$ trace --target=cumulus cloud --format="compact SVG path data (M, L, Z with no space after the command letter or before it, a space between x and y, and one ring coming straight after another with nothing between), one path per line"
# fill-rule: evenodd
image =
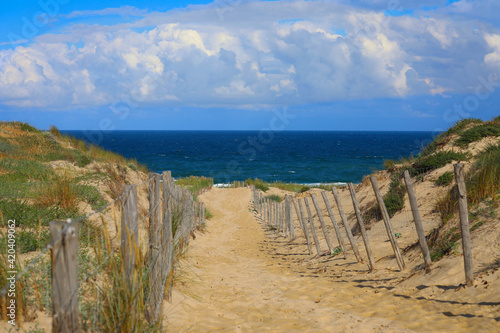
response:
M153 106L166 105L217 106L238 107L319 103L350 99L397 97L456 92L463 93L471 85L466 83L485 71L483 64L496 64L500 51L498 35L491 33L480 34L472 30L469 22L442 18L401 16L389 17L379 10L356 7L349 2L339 3L315 1L284 1L262 2L235 2L233 6L216 4L193 7L189 10L149 13L130 7L90 12L75 12L69 15L142 15L138 21L113 25L73 25L62 33L39 36L31 45L0 51L0 103L15 107L39 107L61 109L109 105L126 95L142 103Z

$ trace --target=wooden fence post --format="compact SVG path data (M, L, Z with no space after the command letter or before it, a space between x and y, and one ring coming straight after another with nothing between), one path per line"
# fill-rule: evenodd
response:
M473 272L473 266L471 244L470 238L469 221L466 186L464 178L464 166L461 162L454 165L454 170L457 189L458 187L458 198L460 221L461 230L464 261L464 265L466 281L466 286L473 286L474 279Z
M174 183L170 171L167 171L162 173L163 216L162 227L162 232L163 236L162 241L162 247L161 249L163 262L161 280L163 283L163 288L162 297L170 302L172 296L173 272L174 264L173 266L175 251L172 224L173 214L174 208L173 204L174 198Z
M63 230L68 224L62 221L54 221L49 224L51 236L54 243L51 250L52 272L52 295L53 309L52 332L70 333L79 331L79 320L78 297L77 287L78 271L78 225L72 225Z
M129 186L124 186L123 189L124 197L122 201L121 226L121 254L123 259L124 273L127 279L127 283L131 286L132 280L135 275L134 273L136 264L136 259L138 255L137 251L139 251L138 240L138 210L137 191L137 187L133 185Z
M333 214L330 204L325 191L322 191L321 193L325 204L332 223L337 237L338 241L343 253L345 259L347 255L346 247L343 240L340 229Z
M332 192L338 208L339 214L346 230L347 235L352 248L356 258L358 262L362 263L364 261L363 260L359 252L359 251L356 240L355 240L346 216L336 188L332 186Z
M323 254L321 250L320 244L315 230L314 221L311 212L309 204L307 198L304 198L305 205L307 210L309 224L310 226L312 235L315 242L315 246L317 251L317 255L320 256ZM301 202L299 198L299 207L301 210Z
M162 291L164 290L163 285L163 281L161 277L161 267L163 263L161 244L163 239L161 219L160 192L161 183L160 182L160 175L153 173L149 173L150 178L154 177L152 181L149 184L149 253L150 273L149 277L150 281L150 294L148 300L148 311L147 316L150 323L153 323L159 320L159 316L163 299Z
M385 227L396 258L397 263L400 270L405 270L405 264L395 236L395 234L391 223L390 218L388 213L381 193L375 176L371 176L370 179L380 210L381 210Z
M290 240L292 241L296 238L293 223L293 214L291 204L292 198L291 200L291 195L287 195L286 198L285 205L285 215L287 222L289 233Z
M430 272L432 263L430 254L426 240L421 218L419 211L415 193L412 184L410 176L408 170L404 170L404 179L406 186L408 194L413 216L418 237L420 246L423 256L425 264L425 268L426 272Z
M321 226L330 252L332 254L334 253L334 249L327 229L324 220L320 207L314 194L312 192L311 194L311 198L317 212L318 218L320 221Z
M200 216L200 225L202 229L205 225L205 205L202 201L200 204L199 212Z
M375 270L375 262L371 248L362 216L360 211L359 206L354 188L352 183L348 184L353 206L362 237L367 255L369 263L369 270L371 271Z
M302 209L300 209L296 199L293 195L292 199L296 213L297 216L299 220L299 223L303 231L304 235L306 239L309 254L312 254L312 249L308 231L307 232L307 227L304 221L304 218L302 214Z

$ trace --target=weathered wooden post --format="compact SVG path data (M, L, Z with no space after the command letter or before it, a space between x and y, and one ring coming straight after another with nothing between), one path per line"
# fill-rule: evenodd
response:
M200 224L202 228L205 226L205 205L202 201L200 204L199 212L200 218Z
M336 188L332 186L332 192L338 208L339 214L346 230L347 235L352 248L356 258L358 262L362 263L364 261L363 260L359 252L359 251L356 240L355 240L348 222L348 220L346 216Z
M293 224L293 214L291 206L291 202L292 200L290 195L286 195L285 210L285 215L288 227L289 235L291 241L295 240L295 232Z
M461 162L454 165L455 180L458 191L458 200L461 230L464 261L464 265L466 281L466 286L473 286L474 281L473 270L473 266L471 245L469 224L469 220L467 199L467 195L464 172L464 166Z
M370 179L379 207L382 213L384 223L387 233L389 239L395 255L398 266L400 270L405 270L405 264L397 242L393 228L381 193L375 176L371 176Z
M163 289L161 296L170 302L172 296L173 274L173 267L175 249L174 245L172 220L173 218L175 187L170 171L162 172L162 187L163 203L162 208L163 212L162 231L162 245L161 249L162 255L162 263L161 278Z
M308 218L309 223L312 235L315 242L315 246L317 251L317 255L320 256L323 254L321 250L320 244L317 236L314 224L314 221L311 212L309 204L307 198L304 198L305 205L307 210ZM302 209L301 202L299 198L299 208Z
M421 218L419 211L415 193L412 184L410 176L408 170L404 170L404 179L409 197L411 207L415 225L417 233L419 240L420 247L424 258L426 272L430 272L432 263L430 254L426 240Z
M299 223L303 231L304 235L306 239L309 254L312 254L312 249L308 231L307 232L307 227L304 221L304 216L303 218L302 210L300 209L296 199L293 195L292 200L295 208L296 214L299 220Z
M163 254L161 250L161 244L163 239L161 218L162 219L160 200L160 190L161 186L160 179L160 175L153 173L149 173L149 178L153 178L149 185L149 257L150 273L149 277L150 281L150 294L148 300L148 311L147 315L149 323L153 323L159 320L159 315L161 312L161 306L163 299L162 291L164 290L163 281L161 277L162 273L161 267L163 263Z
M338 241L343 253L345 259L347 255L346 247L343 240L340 229L333 214L330 204L325 191L322 191L321 193L327 209L329 215L335 231Z
M332 254L334 253L334 249L330 239L330 237L324 221L323 215L322 215L320 207L314 194L312 192L311 194L311 198L315 207L322 229L330 252Z
M132 280L136 275L134 272L138 255L137 251L139 251L138 240L138 210L137 191L137 187L133 185L123 187L124 198L122 200L121 227L121 252L124 268L124 273L127 279L127 283L131 286L132 284Z
M352 183L349 183L348 185L355 213L360 230L367 254L368 259L369 263L369 270L371 271L375 270L375 261L372 253L367 234L363 219L360 211L359 206L354 188Z
M62 221L52 221L49 225L52 240L54 243L51 250L52 272L52 297L53 309L52 332L70 333L79 331L79 319L78 296L77 288L78 284L78 225L67 226L67 223Z

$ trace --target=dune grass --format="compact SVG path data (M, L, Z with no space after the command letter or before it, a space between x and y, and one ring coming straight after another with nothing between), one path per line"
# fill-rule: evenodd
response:
M202 176L201 177L197 176L189 176L191 177L180 178L175 180L176 185L187 188L190 192L194 194L200 190L208 187L213 186L214 182L213 183L213 178L210 178Z

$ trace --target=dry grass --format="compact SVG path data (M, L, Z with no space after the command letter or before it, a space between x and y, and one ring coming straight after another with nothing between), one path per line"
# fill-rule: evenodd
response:
M42 207L47 207L55 205L64 209L71 209L77 206L78 198L78 194L75 188L75 185L71 177L66 173L54 176L49 182L41 183L34 201L35 205Z

